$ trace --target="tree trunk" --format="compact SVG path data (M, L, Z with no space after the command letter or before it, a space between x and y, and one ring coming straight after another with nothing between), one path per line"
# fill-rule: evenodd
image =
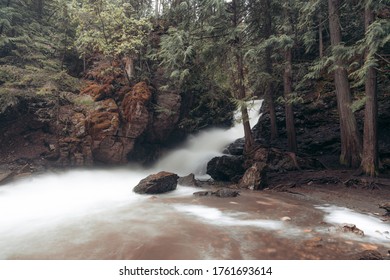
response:
M233 79L232 83L237 91L236 97L241 101L241 113L244 130L245 145L244 146L244 153L249 153L253 147L254 143L252 132L250 126L249 117L247 107L245 102L246 94L245 83L244 68L242 51L241 47L242 41L238 34L235 38L233 45L234 49L234 53L236 60L237 79ZM241 18L238 0L232 0L232 10L233 14L232 23L235 28L240 24L240 20Z
M35 6L37 14L39 19L41 19L43 15L44 4L44 0L36 0L35 2Z
M250 125L248 112L247 109L246 103L243 102L241 105L241 111L242 119L244 130L244 136L245 140L244 153L249 153L254 145L254 141ZM238 82L238 99L243 100L245 100L246 94L245 86L244 84L245 76L244 78L243 63L242 56L239 52L236 55L237 64Z
M354 114L351 108L351 95L347 72L340 57L335 57L335 68L334 72L336 93L337 99L340 122L341 148L340 163L349 167L357 167L360 165L361 151L361 144L356 121ZM339 16L338 12L339 6L339 0L328 0L329 16L329 25L332 49L339 46L341 42L341 36Z
M272 80L270 80L267 86L265 94L265 98L269 108L270 120L270 133L271 131L270 141L274 140L278 138L278 131L277 126L276 113L274 101L274 84ZM264 5L265 10L266 8L266 17L264 18L265 30L265 38L268 39L272 34L272 21L271 4L271 0L265 0ZM272 51L271 47L267 47L265 53L265 63L266 71L270 77L273 77L273 72L272 61L271 54L272 56Z
M131 82L134 77L134 59L132 57L128 56L127 56L123 58L124 66L125 73L128 81L129 81L130 84Z
M293 106L290 100L292 91L292 52L290 47L285 50L285 68L283 77L284 85L285 110L286 122L286 129L288 141L288 151L295 153L297 152L297 147L296 134L294 120Z
M378 108L377 101L377 77L375 68L372 66L370 66L367 71L365 85L366 102L365 107L364 130L362 159L361 166L363 173L372 177L377 175L379 165L378 152L377 125L377 112ZM365 28L366 33L370 25L374 20L374 15L370 7L366 7L365 12ZM368 59L368 53L369 51L367 47L365 59Z
M318 29L319 35L319 57L322 59L324 55L324 51L323 36L323 24L322 19L323 21L321 14L319 17L319 31Z
M159 16L159 0L154 0L155 2L155 18L157 19Z

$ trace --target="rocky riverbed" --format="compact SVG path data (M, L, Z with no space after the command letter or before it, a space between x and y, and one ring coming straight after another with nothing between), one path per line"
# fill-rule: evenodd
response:
M381 259L389 257L390 243L390 223L384 209L379 208L377 204L389 197L390 189L385 180L369 186L361 185L345 186L343 181L353 175L347 171L329 174L323 172L287 173L270 178L269 187L262 191L236 190L235 185L210 181L197 181L197 187L180 185L174 191L159 195L139 195L132 192L132 187L146 175L124 169L111 171L83 170L47 174L16 181L0 187L0 204L3 210L14 215L0 220L3 238L0 242L2 259ZM238 191L240 195L234 197L196 196L192 194L201 191L215 192L221 189ZM40 202L38 207L35 201L38 197Z

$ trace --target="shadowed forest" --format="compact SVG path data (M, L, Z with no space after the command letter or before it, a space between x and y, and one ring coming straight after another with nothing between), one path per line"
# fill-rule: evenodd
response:
M316 205L308 221L314 221L324 203L332 203L382 217L381 222L388 223L390 209L390 0L153 0L0 0L0 189L19 180L48 172L89 168L99 168L116 172L116 168L138 168L130 184L135 184L150 172L168 171L150 176L152 181L173 171L174 190L177 184L213 189L194 193L211 199L205 204L223 206L218 199L240 196L239 201L249 203L245 211L269 204L260 193L277 195L288 204L292 198ZM325 239L314 237L302 245L306 248L298 258L352 258L363 249L370 251L360 258L384 258L384 247L359 243L359 247L332 250L334 244L318 255L314 252L325 244ZM217 253L209 258L295 258L286 252L273 255L275 251L237 254L234 249L228 257ZM173 151L188 151L196 146L195 139L200 149L162 160ZM356 224L342 229L358 235L363 231ZM194 214L185 207L177 206L175 211ZM215 149L202 159L203 147ZM203 258L195 253L176 258ZM239 122L242 135L231 132ZM386 229L381 232L383 238L390 238ZM217 134L220 130L229 132L232 136ZM130 258L148 258L140 253ZM304 215L305 209L291 212ZM234 224L229 216L225 225ZM182 169L169 170L175 164ZM278 230L279 223L269 227ZM85 258L76 254L69 258ZM203 139L205 133L212 138ZM99 255L90 258L106 258ZM152 249L146 252L160 252Z

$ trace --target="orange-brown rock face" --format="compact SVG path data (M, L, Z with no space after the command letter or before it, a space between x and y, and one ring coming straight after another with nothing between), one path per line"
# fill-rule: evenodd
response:
M150 117L150 113L148 109L148 106L152 95L146 83L144 82L140 82L134 86L132 90L124 97L121 108L122 117L124 122L123 127L123 136L127 138L134 139L141 135L146 129L149 123Z
M118 133L120 126L119 108L118 107L113 99L106 99L106 100L98 102L96 109L89 114L86 121L87 125L87 132L92 139L92 154L95 161L113 164L125 162L124 145Z

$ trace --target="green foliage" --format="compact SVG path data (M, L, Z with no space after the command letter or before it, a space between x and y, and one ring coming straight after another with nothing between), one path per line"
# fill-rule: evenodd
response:
M365 96L356 100L352 103L351 108L353 112L356 112L362 109L363 108L364 108L367 98Z
M364 85L365 81L366 74L369 68L378 66L379 57L378 52L386 46L390 41L390 24L389 20L381 19L376 19L370 26L365 34L364 38L356 43L356 50L361 56L365 55L364 63L359 67L359 63L354 64L350 65L357 70L350 73L350 77L354 82L353 86L358 87Z
M185 82L186 78L190 77L190 70L193 65L193 61L195 57L195 51L194 47L191 43L190 39L189 32L182 30L178 30L175 28L170 28L167 35L161 37L160 49L155 57L160 61L160 65L164 67L169 73L169 77L174 81L173 84L178 87Z
M285 105L286 104L300 104L304 102L304 100L302 96L299 93L295 92L290 94L289 95L287 99L285 96L280 96L276 101L281 104Z
M71 14L73 22L77 25L77 34L75 42L75 46L81 55L91 55L97 52L116 58L126 56L135 56L145 44L146 37L150 31L151 25L147 19L144 18L136 19L131 5L118 0L111 1L105 0L94 2L84 0L82 1L73 1Z

